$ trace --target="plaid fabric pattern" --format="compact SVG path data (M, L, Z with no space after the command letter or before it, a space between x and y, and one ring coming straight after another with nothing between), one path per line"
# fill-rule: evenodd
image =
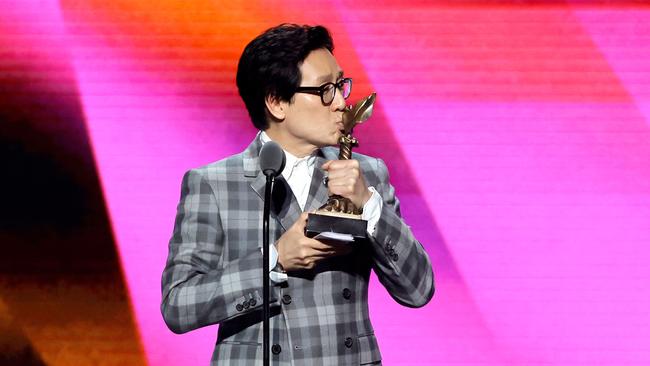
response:
M262 365L261 299L262 289L262 216L265 178L259 169L258 156L261 145L259 135L244 152L185 174L173 234L169 244L169 255L162 277L162 314L169 328L176 333L182 333L211 324L220 324L211 365ZM323 261L312 270L292 272L285 283L271 285L271 361L273 365L352 365L381 364L381 356L369 317L367 294L371 268L394 299L405 306L420 307L430 301L434 291L432 268L427 254L400 217L399 203L389 182L386 166L381 160L356 154L352 157L359 161L367 183L375 187L382 197L384 204L375 235L364 243L357 244L352 254ZM286 182L278 178L274 187L270 235L272 241L277 240L299 217L301 210ZM337 159L337 149L322 148L317 158L306 208L308 212L319 207L328 199L327 188L322 182L326 174L319 168L327 159Z

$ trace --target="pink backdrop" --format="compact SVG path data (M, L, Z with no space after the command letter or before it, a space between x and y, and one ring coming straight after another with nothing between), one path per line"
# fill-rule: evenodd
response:
M437 292L429 306L416 310L399 307L373 278L370 297L372 316L386 365L596 365L650 365L650 248L650 8L640 2L532 1L344 1L118 1L1 1L0 32L12 43L2 51L5 63L31 53L33 82L43 93L68 87L81 103L143 349L150 365L206 364L213 348L216 326L177 336L166 329L160 314L160 275L164 266L183 172L242 150L255 134L234 84L237 60L245 44L264 29L282 22L317 23L328 26L335 36L335 55L355 84L352 100L377 90L378 103L374 117L358 131L362 151L386 160L406 217L433 260Z

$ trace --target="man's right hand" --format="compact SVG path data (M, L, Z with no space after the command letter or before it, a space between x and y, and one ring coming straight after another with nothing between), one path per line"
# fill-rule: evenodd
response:
M298 220L280 237L276 244L278 255L278 262L286 272L298 270L311 269L320 261L328 257L349 254L352 250L352 245L344 243L325 243L305 236L304 231L307 221L308 213L302 213Z

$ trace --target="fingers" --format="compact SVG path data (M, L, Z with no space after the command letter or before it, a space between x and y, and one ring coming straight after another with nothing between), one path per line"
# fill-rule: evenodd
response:
M323 169L328 172L328 187L339 185L354 185L358 180L362 180L362 176L358 161L354 160L335 160L333 161L329 161L323 165Z
M305 212L299 217L291 228L281 236L277 243L278 255L278 260L284 269L288 271L303 269L311 269L320 261L329 257L347 254L352 250L352 246L338 243L329 243L306 237L304 234L308 213Z
M363 181L360 169L356 160L340 160L336 161L330 161L328 167L328 189L343 189L352 192L359 181Z
M362 207L370 196L367 185L364 178L358 161L353 159L348 160L332 160L327 162L321 167L328 172L328 190L330 194L343 196L349 199L358 207Z
M299 246L294 253L291 267L294 269L310 269L314 267L316 263L326 258L331 255L330 250L327 249L325 245L313 239L308 238L304 238L298 242Z
M343 243L338 241L333 240L325 243L326 247L328 248L323 250L328 253L329 256L336 256L343 255L351 253L354 247L352 243Z
M311 239L309 244L310 250L306 256L307 257L311 257L319 259L323 259L329 257L343 255L347 254L351 252L353 248L350 244L346 243L342 243L334 241L328 242L322 242L318 240Z
M323 242L319 240L313 239L308 239L310 240L309 245L309 247L315 251L320 252L328 253L333 252L337 249L336 248L335 246L329 243Z
M347 160L330 160L324 163L321 167L322 169L327 171L331 174L336 171L350 169L359 169L359 164L358 160L352 159Z
M286 266L282 264L287 270L304 269L311 269L319 262L327 258L348 254L352 251L352 245L325 243L314 239L303 237L297 243L296 247L293 249Z
M352 178L344 178L346 179L335 180L331 180L328 186L328 191L332 194L338 195L349 198L352 198L356 191L356 181Z
M320 247L317 249L314 247L303 256L299 258L297 262L304 268L309 269L313 268L317 264L322 260L336 256L344 255L349 253L353 250L351 246L342 246L344 245L338 247L334 246L325 245L324 247Z

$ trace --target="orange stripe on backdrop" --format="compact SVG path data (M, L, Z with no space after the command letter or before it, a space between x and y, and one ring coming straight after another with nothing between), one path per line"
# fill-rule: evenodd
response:
M154 1L125 1L110 7L108 16L117 26L122 22L129 26L122 30L132 43L129 48L136 55L159 61L166 61L164 66L156 67L163 72L158 75L163 78L166 70L184 74L190 79L195 79L199 71L203 82L208 81L226 84L232 91L232 96L237 96L234 80L238 60L245 45L264 30L281 23L322 24L328 26L334 36L336 44L336 53L348 56L339 61L355 78L355 95L359 96L369 93L371 88L351 45L346 36L341 22L336 15L337 10L326 2L316 3L269 1L241 1L229 2L199 1L188 3L180 1L165 1L161 3ZM207 85L206 90L215 90Z
M10 309L3 303L2 298L0 298L0 365L25 365L36 366L45 365L37 351L33 347L29 338L25 335L17 321L11 315Z
M107 3L103 1L80 2L63 0L67 18L72 24L77 21L101 30L101 34L106 37L103 41L121 49L128 57L139 61L137 65L145 71L154 72L159 82L174 82L186 93L199 94L220 92L220 97L238 98L234 80L238 58L245 45L262 30L275 24L273 11L255 2L241 1L216 2L212 1L120 1ZM84 23L87 13L97 20L92 23Z

